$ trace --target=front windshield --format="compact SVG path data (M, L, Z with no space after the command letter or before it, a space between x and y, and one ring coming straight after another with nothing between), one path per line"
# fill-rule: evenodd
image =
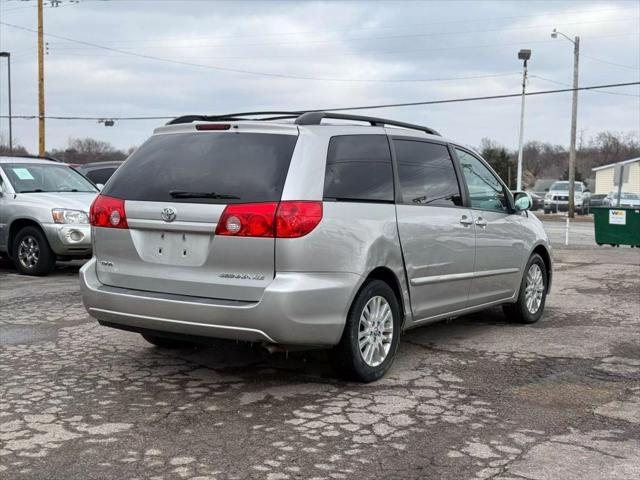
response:
M30 163L3 164L2 167L16 193L55 192L89 192L94 193L98 191L87 179L70 167L65 165Z
M551 186L550 191L569 191L569 182L565 181L561 181L563 182L556 182ZM582 184L576 183L575 184L575 191L578 192L582 192Z
M567 182L556 182L551 186L550 191L568 191L569 187L569 183Z

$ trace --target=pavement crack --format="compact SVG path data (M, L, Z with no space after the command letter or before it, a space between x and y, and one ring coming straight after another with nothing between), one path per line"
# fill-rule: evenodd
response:
M589 451L603 455L620 460L625 460L625 457L612 454L608 452L603 451L596 448L581 444L576 444L568 442L564 442L556 440L551 440L552 443L555 443L584 449Z

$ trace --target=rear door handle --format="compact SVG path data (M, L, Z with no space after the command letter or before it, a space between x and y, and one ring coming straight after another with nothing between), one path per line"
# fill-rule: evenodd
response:
M463 215L462 216L460 220L460 224L467 226L473 224L473 220L468 217L469 216Z
M478 217L475 222L476 225L480 227L485 228L487 225L487 221L482 218L483 217Z

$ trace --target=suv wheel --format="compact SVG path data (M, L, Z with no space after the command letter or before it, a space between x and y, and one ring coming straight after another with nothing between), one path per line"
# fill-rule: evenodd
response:
M178 340L166 337L153 335L149 334L141 334L144 339L151 344L161 348L172 349L178 349L191 347L194 345L191 343L186 341Z
M521 284L519 296L516 303L503 305L503 310L508 319L514 322L529 324L537 322L543 315L547 292L547 278L546 267L541 257L537 254L533 254L529 260Z
M36 276L42 276L46 275L52 271L55 265L55 255L51 249L46 238L40 229L32 226L28 226L21 229L17 234L14 239L12 251L12 258L15 266L22 274Z
M342 337L338 345L330 353L331 362L337 374L347 378L363 382L370 382L380 379L390 367L393 362L399 341L401 326L401 311L397 297L389 285L380 280L373 280L366 283L355 298L347 317Z

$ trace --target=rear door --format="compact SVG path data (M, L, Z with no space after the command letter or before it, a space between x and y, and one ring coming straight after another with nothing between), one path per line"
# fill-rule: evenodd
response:
M470 205L476 228L476 256L473 279L469 296L469 306L474 306L509 298L519 286L521 277L520 270L524 260L526 234L519 214L515 214L512 208L510 195L506 187L499 178L478 156L457 146L455 152L462 170L468 192Z
M297 128L277 133L254 132L243 127L232 131L187 131L154 135L121 166L107 183L101 194L124 200L128 229L94 228L94 253L97 259L97 270L100 281L107 285L140 290L222 299L257 301L274 276L274 257L275 239L266 237L236 237L215 235L217 223L227 204L274 202L280 201L290 161L297 141Z
M475 249L475 235L471 212L464 205L459 176L447 145L405 137L393 138L393 142L400 191L397 201L397 221L408 280L414 319L419 320L465 308L473 272Z

